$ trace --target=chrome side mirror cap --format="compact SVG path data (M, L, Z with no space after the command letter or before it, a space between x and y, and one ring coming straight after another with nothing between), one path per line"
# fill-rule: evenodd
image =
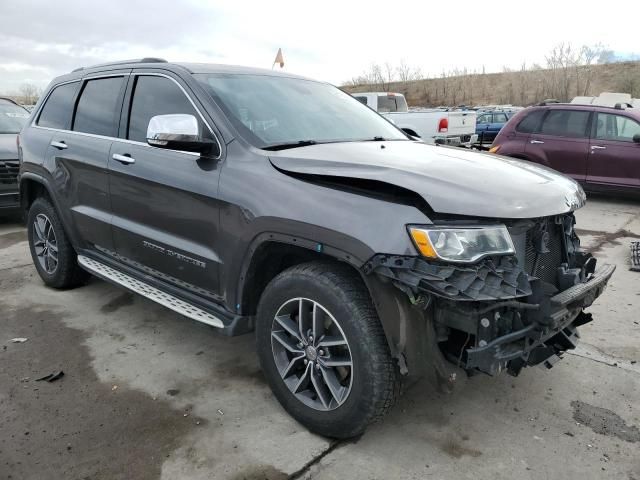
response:
M147 131L147 143L152 146L156 147L169 149L203 153L212 153L217 156L220 153L216 142L203 138L199 130L199 126L198 121L195 116L188 114L168 114L155 116L150 119Z

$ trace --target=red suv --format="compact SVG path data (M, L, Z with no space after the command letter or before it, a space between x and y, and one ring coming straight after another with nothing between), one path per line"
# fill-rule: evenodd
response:
M510 119L493 142L491 152L531 161L547 166L570 176L582 184L586 190L592 191L640 194L640 110L588 105L564 104L544 104L523 110Z

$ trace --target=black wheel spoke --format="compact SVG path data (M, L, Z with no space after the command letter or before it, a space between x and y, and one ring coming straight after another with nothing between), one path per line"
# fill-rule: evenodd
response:
M275 321L290 335L296 339L301 342L304 339L300 335L296 322L291 319L289 315L281 315L276 317L275 316Z
M304 350L298 348L297 344L293 341L281 331L273 331L272 334L272 338L274 339L288 351L294 354L304 354Z

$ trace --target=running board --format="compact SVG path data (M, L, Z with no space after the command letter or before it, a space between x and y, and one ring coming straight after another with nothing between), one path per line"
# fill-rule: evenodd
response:
M189 318L209 325L218 328L225 328L223 321L217 317L206 311L174 296L164 292L142 281L100 262L86 256L78 255L77 260L79 265L92 274L102 279L122 286L129 290L164 306L180 314Z

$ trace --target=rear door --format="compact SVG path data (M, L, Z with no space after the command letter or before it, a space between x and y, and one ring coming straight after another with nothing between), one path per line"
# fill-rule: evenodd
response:
M589 154L587 182L595 186L621 187L635 189L640 188L640 144L633 141L634 135L640 134L640 123L632 118L621 114L596 112Z
M480 144L486 143L490 143L493 139L488 132L492 121L493 113L484 113L478 115L476 123L476 132L478 135L478 140Z
M591 110L565 109L555 108L548 110L538 131L531 134L525 148L526 156L531 160L554 169L582 182L586 181L587 165L587 160L589 153L589 131Z
M63 215L67 215L82 248L113 248L113 239L111 229L111 210L108 185L108 156L111 144L118 131L118 124L129 70L86 78L78 85L67 84L56 88L45 104L38 120L38 126L49 128L53 130L46 158L46 166L55 182L56 194ZM62 119L64 109L75 112L66 123ZM64 87L68 90L60 90L61 106L56 108L56 91Z
M197 117L202 132L208 132L217 140L179 78L157 73L134 73L127 97L119 140L115 141L111 149L109 163L115 249L118 259L160 280L201 296L217 301L220 296L219 285L220 259L218 248L220 208L218 202L219 159L204 157L196 153L170 150L149 146L146 140L147 127L152 116L170 114L189 114Z

